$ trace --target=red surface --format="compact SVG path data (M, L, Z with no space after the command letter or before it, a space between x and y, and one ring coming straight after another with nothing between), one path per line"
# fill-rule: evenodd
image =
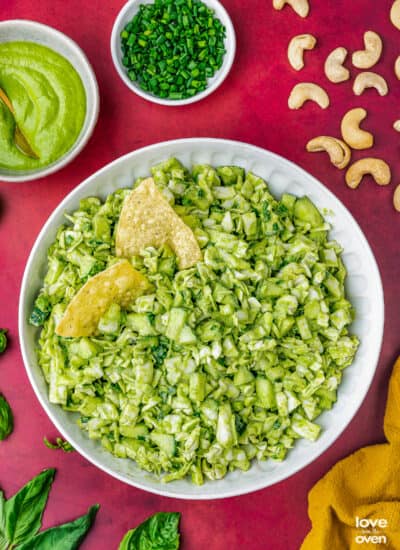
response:
M400 117L400 84L393 75L394 60L399 53L400 33L389 22L390 0L337 0L330 2L311 0L312 10L309 19L301 20L288 7L282 12L273 11L270 0L222 0L232 17L238 40L237 57L231 73L221 88L202 102L187 107L171 108L154 105L135 96L121 82L112 65L109 49L109 39L114 18L123 4L123 0L67 0L0 0L0 19L29 18L49 24L71 36L86 52L97 74L101 95L100 119L93 137L84 151L70 166L48 178L23 184L0 183L0 326L9 327L11 344L7 353L0 358L0 388L8 398L15 412L15 432L9 440L0 444L0 483L8 496L44 467L55 466L58 472L43 523L48 526L83 513L90 504L99 502L101 506L96 525L82 547L86 550L114 550L127 530L155 511L182 511L183 550L265 550L293 550L298 548L309 527L307 515L307 493L316 481L338 460L361 446L383 441L382 421L389 375L400 345L399 292L400 215L392 207L392 195L395 184L400 183L399 150L400 137L392 128L393 121ZM220 137L241 140L270 149L296 162L317 177L343 201L361 225L377 258L385 291L386 318L383 348L374 382L361 409L338 441L314 463L286 481L251 495L211 502L187 502L158 497L128 486L99 471L76 453L67 455L44 448L42 437L58 435L40 406L26 377L18 345L17 320L18 296L23 269L31 247L43 223L62 198L87 176L122 154L157 141L194 136ZM345 187L343 173L333 168L324 154L309 154L303 149L308 139L321 134L338 135L340 119L347 109L361 105L370 112L365 126L375 134L374 154L390 161L394 182L387 188L380 188L366 180L356 192ZM362 34L369 29L379 32L384 40L384 53L376 70L387 77L391 94L381 99L373 89L358 99L353 95L350 82L334 86L323 77L323 61L333 48L343 44L351 51L362 47ZM292 85L301 80L316 81L324 85L331 97L331 107L324 112L312 104L297 112L287 110L287 97ZM307 53L307 65L301 74L288 67L286 49L291 36L309 31L319 38L317 50Z

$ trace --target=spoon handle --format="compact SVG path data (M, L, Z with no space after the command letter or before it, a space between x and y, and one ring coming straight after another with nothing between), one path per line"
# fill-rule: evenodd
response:
M17 148L24 154L30 157L35 159L39 159L39 157L32 149L30 145L18 126L17 124L15 127L14 137L14 141Z
M24 154L30 157L35 159L39 159L39 156L34 152L26 138L19 127L15 119L15 112L11 102L6 94L2 88L0 88L0 100L4 103L11 113L13 115L15 124L14 141L17 148Z
M10 111L14 116L15 114L15 113L12 105L8 97L2 88L0 88L0 98Z

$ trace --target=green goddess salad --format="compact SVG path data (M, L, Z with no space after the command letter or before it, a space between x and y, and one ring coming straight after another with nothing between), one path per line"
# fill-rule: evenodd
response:
M253 459L282 461L300 437L315 441L321 432L316 417L334 405L344 369L352 364L359 342L348 330L354 315L344 289L346 271L341 259L342 248L328 237L329 226L309 198L283 194L279 201L271 194L265 181L237 166L194 165L190 171L173 158L152 167L152 179L137 181L133 189L121 189L109 195L104 202L94 196L81 200L79 209L68 215L48 252L48 270L29 321L41 329L38 350L39 362L48 384L50 401L79 414L78 426L115 456L134 460L140 467L169 481L189 476L195 484L223 478L230 470L249 470ZM154 210L144 211L146 200ZM144 189L148 181L154 188Z

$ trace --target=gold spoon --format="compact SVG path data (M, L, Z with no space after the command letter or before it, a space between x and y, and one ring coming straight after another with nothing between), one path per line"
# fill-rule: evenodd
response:
M0 100L4 103L11 113L14 118L15 123L14 140L16 147L24 154L30 157L35 159L39 159L39 156L34 152L26 138L19 127L15 119L15 112L11 102L8 97L4 91L0 86Z

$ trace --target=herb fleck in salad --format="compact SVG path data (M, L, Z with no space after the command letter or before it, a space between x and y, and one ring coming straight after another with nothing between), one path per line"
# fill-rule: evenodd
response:
M349 333L353 310L344 293L345 270L339 244L328 239L329 226L309 199L285 194L277 201L261 178L236 166L193 165L191 173L174 158L152 168L153 179L163 198L193 233L201 251L201 259L187 269L178 269L177 257L167 242L157 247L148 245L127 260L149 282L146 292L130 301L108 303L92 335L70 338L57 335L56 329L77 292L96 275L121 261L116 252L115 242L121 208L133 191L124 188L108 196L105 202L93 197L82 200L78 210L66 216L68 223L60 228L48 255L48 270L31 316L31 323L42 326L38 348L39 361L49 386L49 400L79 414L79 426L117 457L133 459L142 469L162 475L165 482L190 476L195 484L222 478L234 469L248 470L253 458L283 460L300 437L315 441L321 432L315 418L334 405L343 370L352 363L359 340Z

